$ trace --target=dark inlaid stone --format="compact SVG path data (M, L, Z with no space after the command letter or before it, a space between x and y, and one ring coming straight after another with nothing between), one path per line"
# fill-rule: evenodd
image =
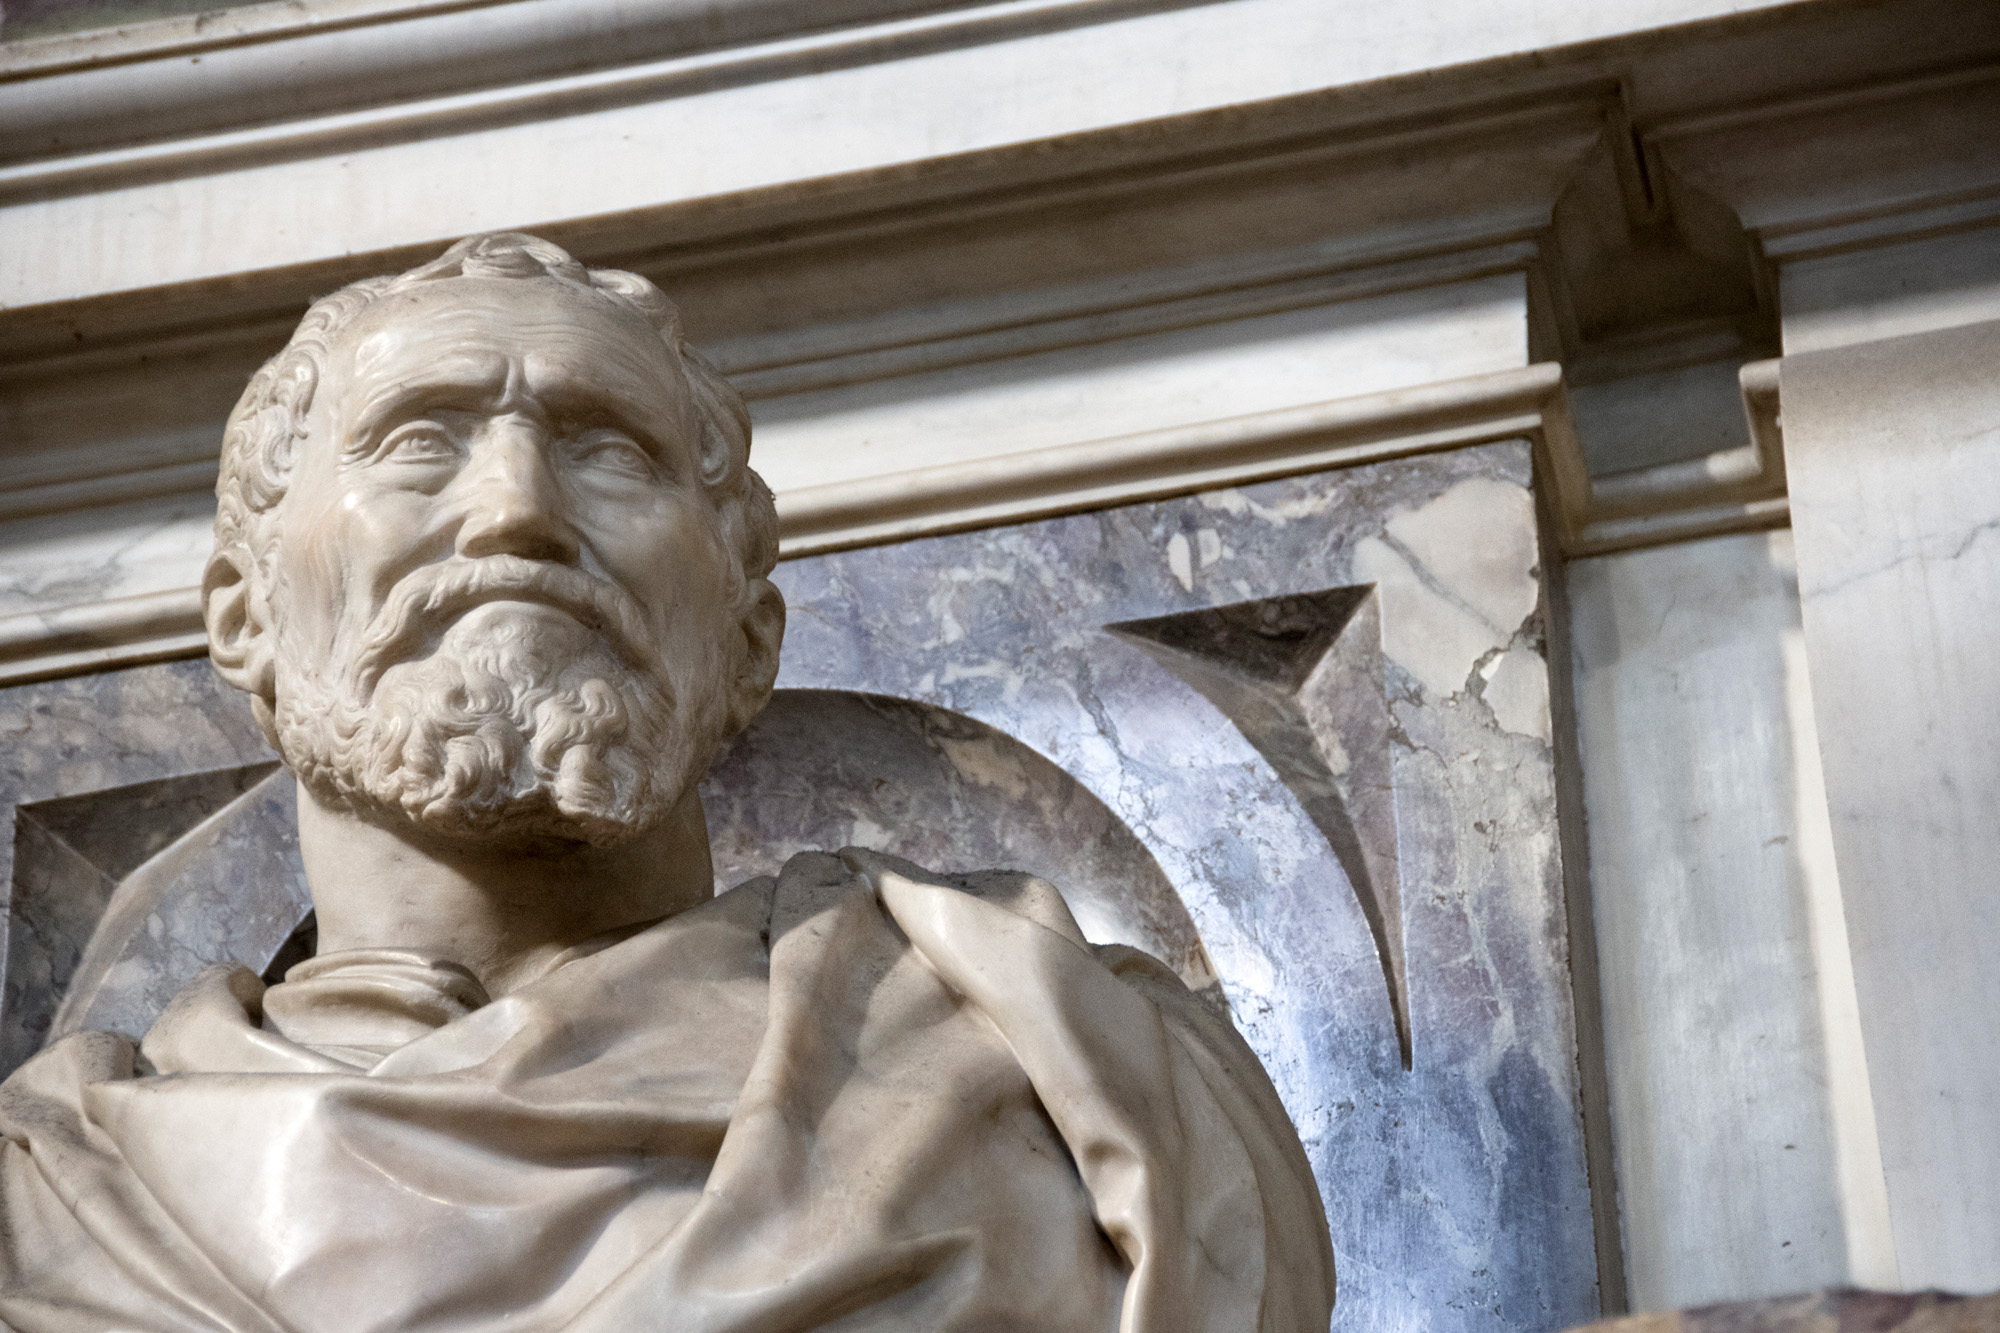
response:
M1384 688L1379 607L1365 585L1288 595L1106 625L1105 629L1142 647L1216 706L1261 754L1300 802L1339 859L1375 939L1406 1069L1412 1063L1390 743L1391 722Z

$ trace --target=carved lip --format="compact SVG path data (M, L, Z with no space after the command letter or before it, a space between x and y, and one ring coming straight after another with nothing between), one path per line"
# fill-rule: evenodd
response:
M371 625L357 657L360 682L371 690L387 667L418 649L438 625L450 623L482 605L505 600L548 606L564 613L603 636L626 664L649 672L657 667L656 655L649 651L643 612L628 594L610 582L579 569L506 555L428 567L404 578Z
M483 607L504 603L548 608L562 613L589 629L602 632L607 628L605 619L597 606L554 595L542 588L495 589L476 595L453 600L437 608L434 615L425 618L435 621L455 622Z

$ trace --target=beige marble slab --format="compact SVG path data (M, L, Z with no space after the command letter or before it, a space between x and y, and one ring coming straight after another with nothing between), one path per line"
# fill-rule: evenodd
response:
M1903 1286L1982 1290L2000 1286L2000 886L2000 438L2000 321L1786 358L1781 387L1805 633L1834 840Z
M1568 567L1577 716L1582 755L1610 1096L1631 1307L1640 1311L1777 1295L1831 1282L1896 1283L1842 914L1820 784L1811 694L1805 676L1790 532L1742 535L1577 561Z

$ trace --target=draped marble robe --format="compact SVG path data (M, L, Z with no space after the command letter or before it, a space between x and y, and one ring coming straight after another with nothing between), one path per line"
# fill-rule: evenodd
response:
M574 949L536 980L491 1003L466 971L413 953L373 950L316 957L269 989L244 969L211 969L179 996L139 1046L113 1033L82 1033L53 1044L0 1086L0 1322L20 1333L149 1330L363 1333L386 1330L786 1333L807 1329L1062 1333L1324 1333L1332 1306L1333 1261L1321 1204L1297 1136L1248 1046L1159 963L1130 948L1088 946L1055 890L1023 875L993 874L950 882L889 858L853 851L796 856L781 872L621 938Z

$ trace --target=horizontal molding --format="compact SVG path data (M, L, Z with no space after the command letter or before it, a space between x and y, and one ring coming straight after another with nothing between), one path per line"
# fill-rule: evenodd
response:
M1554 363L1162 430L1077 443L784 492L778 496L782 559L1054 516L1511 439L1531 442L1563 552L1581 556L1785 523L1774 361L1745 366L1742 377L1754 444L1691 464L1675 464L1591 482L1569 417L1561 369ZM204 652L199 589L188 588L0 618L0 685Z
M219 475L219 460L211 456L200 460L16 488L0 491L0 522L103 507L169 496L213 491ZM219 434L211 454L219 451Z
M2000 181L1993 182L1962 198L1942 203L1926 203L1859 218L1848 218L1780 233L1767 233L1762 239L1763 252L1772 260L1788 262L1991 227L2000 224Z
M948 364L1017 352L1004 345L1020 327L1193 298L1352 273L1357 287L1451 280L1394 274L1395 265L1435 263L1539 236L1557 199L1604 139L1616 83L1591 80L1456 106L1450 114L1345 122L1310 96L1235 117L1183 116L1144 135L1103 134L964 157L918 171L863 172L758 191L755 199L705 198L532 227L592 264L638 270L680 300L705 349L752 398L796 391L854 372L815 364L869 354L916 368L926 355ZM355 279L431 260L450 237L366 257L354 254L256 273L130 288L0 310L0 393L138 360L189 357L257 335L279 345L310 299ZM768 288L794 283L819 297L833 281L892 290L905 267L927 278L859 319L817 301L794 316ZM1020 281L1019 252L1005 279L967 254L1024 237L1091 256L1083 265L1064 255L1046 288ZM730 327L743 306L763 311L769 326L740 334ZM1169 212L1188 213L1191 232L1177 235L1157 224ZM986 334L992 349L952 343Z
M1213 173L1245 160L1321 171L1349 186L1321 223L1330 242L1381 250L1443 218L1472 245L1498 243L1541 224L1571 171L1609 169L1575 162L1532 192L1519 187L1538 150L1554 163L1584 121L1630 125L1716 198L1735 198L1732 181L1774 179L1800 134L1849 135L1860 112L1894 117L1921 103L1977 93L1987 75L1982 68L1800 95L1804 78L1727 46L1734 20L1676 37L1677 60L1716 42L1744 67L1738 105L1690 116L1619 103L1629 62L1668 61L1657 34L1513 67L1384 81L1380 89L1316 91L1245 106L952 155L935 161L892 163L821 180L776 182L745 195L674 199L539 226L589 258L673 273L759 253L779 264L796 241L854 244L871 226L950 228L1023 207L1049 214L1051 228L1126 191L1175 182L1193 193L1227 187ZM125 178L165 181L185 172L226 174L234 160L260 163L341 153L349 143L447 136L490 115L508 123L578 115L601 92L616 104L896 59L933 43L984 43L1014 34L1176 7L1182 0L1035 0L945 8L915 0L858 0L829 12L904 15L650 60L607 60L585 72L513 83L476 58L495 86L326 114L294 108L268 123L237 118L215 132L176 133L152 142L0 165L0 199L106 188ZM1769 257L1894 240L1916 227L1986 225L1990 208L1979 199L1944 198L1928 187L1876 200L1786 203L1755 231ZM356 256L302 255L299 264L249 275L195 274L162 289L131 287L127 274L86 302L93 335L117 331L116 308L150 319L180 286L203 291L178 318L196 321L237 316L275 290L319 291L348 276ZM388 31L406 20L462 24L469 42L503 15L548 11L552 0L515 0L502 4L414 6L411 15L362 3L338 31L311 28L251 43L281 53L294 40L352 38L355 25ZM69 335L60 300L40 292L0 316L0 331L23 357L56 350ZM0 124L8 123L8 89L42 83L65 119L89 101L73 78L130 71L77 69L0 86ZM739 0L714 6L728 22L755 9L783 29L805 22L800 0ZM782 353L786 369L769 371L772 393L812 383L811 357ZM288 79L327 79L328 68L302 59L288 55ZM185 76L208 88L235 86L207 63ZM974 292L976 275L949 275L937 290ZM1477 163L1514 156L1519 168L1480 174ZM1393 171L1358 159L1372 151L1394 157ZM1778 19L1765 15L1763 44L1777 42ZM1409 207L1381 213L1378 204L1405 193ZM1968 58L1976 59L1986 36L1972 31ZM1210 174L1179 181L1191 162ZM1543 218L1521 205L1533 193Z
M1587 525L1564 551L1568 558L1599 556L1725 535L1787 527L1791 524L1788 500L1781 496L1766 500L1723 503L1690 508L1676 508L1656 514L1601 520Z
M492 6L509 0L308 0L272 0L216 10L11 40L0 51L0 82L74 73L140 61L179 59L244 45L272 42L365 25Z
M1041 292L1009 301L947 307L927 322L912 319L898 338L895 320L813 329L803 336L759 338L703 346L750 402L1004 360L1471 281L1526 269L1538 255L1527 239L1462 249L1449 234L1434 234L1410 251L1383 252L1332 245ZM213 428L165 431L136 447L131 441L55 451L23 463L19 482L0 493L0 522L214 489L224 409L219 403ZM101 349L19 365L0 371L0 393L31 383L43 393L72 378L88 382L118 368ZM129 371L147 384L159 375L153 362L141 361ZM262 354L245 362L245 379Z
M1453 116L1332 127L1308 108L1233 118L1228 131L1176 122L1173 130L1096 148L1103 170L1079 168L1075 145L923 171L813 182L794 197L781 187L740 208L705 200L536 228L590 262L640 271L680 299L703 346L753 398L1003 356L1069 343L1020 329L1199 297L1213 300L1217 313L1179 312L1180 320L1230 318L1227 307L1310 303L1315 293L1282 294L1281 283L1334 280L1325 297L1454 278L1447 268L1492 262L1475 252L1533 239L1578 166L1597 155L1615 85L1595 81L1457 108ZM0 393L46 396L58 380L131 361L203 356L203 344L240 345L249 326L280 344L307 300L353 278L431 259L443 241L388 255L127 291L0 310ZM1047 288L1021 281L1034 241L1055 253ZM870 293L849 317L823 295L843 281ZM811 294L809 307L791 312L781 292L789 285ZM1396 274L1397 265L1437 265L1437 276ZM1158 225L1172 211L1189 215L1186 232ZM754 332L735 330L742 309L759 311ZM998 266L977 258L1012 245Z
M1668 121L1647 131L1648 143L1702 192L1731 209L1767 260L1779 263L2000 224L2000 142L1989 131L2000 111L2000 59L1973 46L1962 65L1917 75L1866 81L1838 89Z
M957 6L918 0L676 0L638 8L611 0L535 0L390 9L304 0L303 15L328 8L329 22L233 36L219 17L220 47L206 55L121 56L115 69L75 62L0 75L0 128L40 118L66 133L93 117L149 136L146 142L69 142L45 157L0 148L0 192L22 200L200 176L211 199L235 165L334 160L397 143L450 137L471 126L527 125L726 88L897 63L916 53L993 43L1162 11L1206 9L1201 0L1020 0ZM1828 78L1861 79L1910 61L1994 58L2000 33L1969 0L1929 0L1913 7L1954 18L1955 47L1936 36L1937 23L1890 51L1871 40L1865 62L1842 50L1832 73L1782 56L1850 19L1802 11L1719 17L1681 29L1625 34L1555 50L1498 55L1452 68L1256 98L1157 115L1154 102L1134 102L1133 120L1093 122L1043 139L936 145L934 157L905 146L818 179L745 177L713 194L678 194L671 180L593 199L590 217L561 217L559 199L462 214L462 226L533 225L603 259L622 249L695 247L768 228L799 235L846 206L893 215L915 201L1043 184L1058 177L1110 177L1190 148L1238 154L1275 137L1375 136L1387 122L1463 125L1491 116L1493 101L1574 101L1588 85L1622 89L1629 104L1612 113L1622 191L1637 191L1629 134L1695 152L1766 125L1839 115L1854 97L1822 91ZM415 216L357 241L298 230L296 245L252 247L235 260L280 283L306 268L340 269L365 248L380 253L450 240ZM1355 182L1353 218L1329 217L1329 236L1364 226L1368 201L1442 181L1452 190L1443 201L1423 200L1412 217L1477 216L1508 192L1506 181L1463 178L1460 164L1404 161L1403 185ZM230 254L200 251L156 277L110 265L90 295L140 306L172 290L231 279ZM177 81L174 96L206 109L200 125L181 125L131 93L141 76ZM255 56L278 82L232 112L218 109L256 81L224 61ZM16 313L63 305L72 292L25 285ZM637 30L679 24L705 36L675 38L666 53ZM1845 36L1855 46L1894 20L1887 12ZM349 101L324 107L304 95L324 83ZM366 60L349 46L403 35ZM66 205L52 203L51 227L67 225ZM414 40L427 23L449 39ZM383 59L403 72L382 76Z
M261 120L293 120L368 104L415 101L676 57L717 53L785 39L940 15L1032 9L1040 28L1070 10L1089 15L1171 7L1177 0L1009 0L972 6L956 0L660 0L638 7L621 0L285 0L92 30L8 41L0 50L0 161L52 155L37 142L53 128L59 153L186 136Z
M1531 239L1454 249L1432 242L1434 253L1412 245L1413 254L1328 246L1241 263L1201 267L1084 288L1062 289L996 306L984 324L962 317L959 326L897 336L885 326L813 331L810 339L749 339L708 349L747 400L757 401L1223 323L1526 270L1540 252ZM1519 230L1530 233L1533 220L1523 218Z
M186 588L0 617L0 684L14 684L206 652L199 588Z
M1559 367L1544 365L1174 428L937 466L779 494L782 548L786 557L1034 519L1509 439L1538 437L1552 400L1562 392Z
M1173 0L1009 0L970 7L912 3L841 6L856 12L843 27L810 16L815 0L763 6L786 18L736 44L675 52L652 59L561 57L562 11L551 9L548 24L524 29L522 47L494 58L491 81L439 96L411 97L305 115L240 112L234 128L202 127L170 137L36 156L23 152L18 130L2 139L8 164L0 167L0 202L115 187L129 181L227 170L240 163L336 154L353 147L460 133L499 123L531 121L888 61L1176 6ZM55 79L0 84L0 111L13 102L11 121L34 113L58 124L84 117L131 116L117 81L136 77L129 65L90 85L113 104L93 106L90 92ZM261 96L266 106L297 106L301 91L325 88L326 70L315 70L303 52L270 50L265 80L274 80ZM467 45L478 46L478 30L507 5L459 16ZM217 87L214 71L188 76L176 57L174 73L190 91ZM380 83L381 69L346 71L349 89ZM695 16L677 7L662 11L696 33Z

